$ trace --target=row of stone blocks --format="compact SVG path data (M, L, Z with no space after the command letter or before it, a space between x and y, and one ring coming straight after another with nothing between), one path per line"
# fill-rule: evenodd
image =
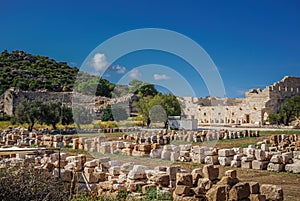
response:
M130 142L114 141L106 142L105 138L97 137L99 138L85 139L74 139L75 143L73 141L73 148L83 148L87 151L96 151L106 155L108 153L113 154L120 153L125 155L134 156L148 156L152 158L159 158L165 160L186 162L191 161L196 163L220 165L225 166L240 167L245 168L275 171L279 172L282 171L286 171L296 173L300 173L299 159L300 151L293 151L289 152L281 151L273 151L274 149L264 142L260 143L261 148L259 150L255 145L251 145L247 148L218 149L202 146L193 146L190 144L176 146L171 144L162 146L158 144L138 144ZM74 146L78 143L78 147Z
M142 165L137 165L132 162L121 164L117 161L106 157L87 161L85 155L71 156L61 153L60 158L60 165L58 162L58 152L49 156L39 157L26 157L27 163L31 162L36 168L40 168L52 172L55 177L61 176L66 181L75 184L80 192L91 191L101 196L111 196L116 198L119 193L126 191L130 192L134 199L142 199L145 194L151 190L155 190L159 196L171 197L174 200L209 200L207 201L238 200L263 201L268 200L279 201L283 200L283 192L281 188L275 185L261 184L254 182L240 182L237 176L237 170L230 170L226 171L224 176L219 175L219 166L210 165L206 165L202 168L197 168L190 172L183 169L179 165L169 166L158 166L152 169ZM11 159L10 165L12 165L15 159Z

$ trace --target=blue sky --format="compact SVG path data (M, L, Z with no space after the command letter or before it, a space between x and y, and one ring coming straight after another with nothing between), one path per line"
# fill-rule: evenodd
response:
M33 54L44 55L59 61L65 61L74 66L80 67L89 54L100 44L106 40L116 35L133 29L150 28L160 28L175 31L184 35L198 43L209 55L218 69L225 86L227 97L243 97L244 92L252 88L260 88L278 81L286 75L300 76L300 1L158 1L154 0L150 1L118 1L114 0L106 1L83 1L79 2L69 1L38 1L30 0L26 1L2 0L0 4L0 19L1 24L0 35L0 50L23 50ZM123 75L138 72L134 68L149 64L158 64L170 67L187 79L195 90L195 96L205 96L209 95L204 83L200 76L195 73L191 67L185 62L173 55L157 51L143 51L132 53L121 58L111 64L113 67L108 70L105 78L117 83ZM155 73L160 80L170 80L170 76L162 73ZM105 56L105 52L99 52Z

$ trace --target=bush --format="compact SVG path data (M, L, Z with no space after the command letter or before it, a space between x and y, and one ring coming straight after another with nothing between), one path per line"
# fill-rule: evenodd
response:
M64 182L61 180L52 176L51 173L42 170L31 168L17 168L0 168L0 200L12 201L19 200L25 201L38 200L67 200L69 197L69 184Z

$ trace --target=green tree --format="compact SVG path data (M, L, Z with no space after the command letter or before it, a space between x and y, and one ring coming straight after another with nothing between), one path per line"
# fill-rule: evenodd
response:
M268 117L268 122L272 124L276 124L279 125L282 121L283 117L282 117L281 113L276 113L278 114L270 114Z
M280 108L280 112L283 118L284 124L287 125L296 118L299 117L300 113L300 96L293 96L293 97L286 99L283 104L282 104Z
M129 92L133 93L137 93L138 89L143 85L143 82L139 80L131 80L129 83Z
M40 123L44 123L48 125L52 125L53 129L54 129L58 128L55 126L60 122L61 118L61 106L62 106L61 102L57 101L50 101L42 104L41 108L41 112L42 114L40 119L39 120Z
M165 127L167 126L168 118L168 116L180 116L181 114L181 109L180 104L178 100L175 95L169 94L158 94L150 101L149 106L151 108L156 105L157 105L161 106L164 110L166 114L165 117Z
M112 112L111 105L108 105L103 109L101 119L103 121L114 121L114 120Z
M150 106L150 102L153 97L149 96L145 96L147 97L143 97L139 99L140 100L133 103L134 107L136 107L138 110L140 116L141 114L142 120L144 125L148 125L146 126L149 127L151 122L149 115Z
M38 99L34 99L36 100L28 101L30 100L25 100L23 101L17 106L15 116L16 114L17 122L22 123L27 123L28 125L28 130L31 131L32 131L34 124L41 120L42 116L41 107L42 109L42 101Z
M69 125L74 123L73 117L72 108L67 106L68 105L64 104L63 105L61 109L61 124L64 125Z
M153 84L147 83L148 82L144 82L137 80L133 80L129 82L129 91L135 94L138 94L139 97L152 96L154 96L159 93L158 92Z

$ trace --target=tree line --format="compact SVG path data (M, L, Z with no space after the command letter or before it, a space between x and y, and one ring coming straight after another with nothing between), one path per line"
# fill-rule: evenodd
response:
M286 99L281 105L278 112L275 114L271 114L268 116L268 120L271 124L275 124L279 125L281 124L288 125L297 118L299 118L300 116L300 96L293 96L293 97Z

